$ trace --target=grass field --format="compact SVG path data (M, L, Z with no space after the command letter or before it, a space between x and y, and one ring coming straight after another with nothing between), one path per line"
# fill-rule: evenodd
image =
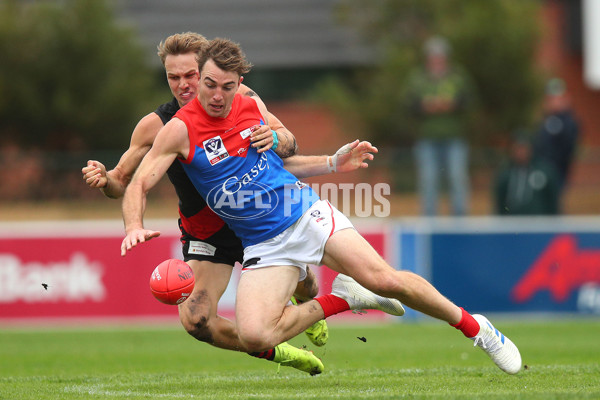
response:
M314 377L287 367L278 368L276 364L238 353L219 350L194 340L178 327L111 327L68 329L45 328L25 329L8 328L0 330L0 399L266 399L468 399L472 398L503 399L600 399L600 320L596 318L552 321L523 321L495 320L496 326L513 339L520 348L526 368L516 376L505 375L477 348L458 332L444 324L435 322L391 324L369 326L336 324L330 327L330 342L323 348L314 348L315 354L322 358L326 368L324 374ZM303 335L290 341L299 346L310 343Z

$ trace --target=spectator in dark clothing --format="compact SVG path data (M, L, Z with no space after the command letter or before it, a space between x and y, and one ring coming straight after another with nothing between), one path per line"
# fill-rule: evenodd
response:
M570 100L564 83L561 79L553 78L546 85L544 105L544 115L535 136L534 149L535 155L546 160L555 167L559 178L559 191L562 193L567 183L579 135L579 126L570 104Z
M559 214L559 178L554 166L541 157L535 157L532 152L531 140L527 136L519 135L513 139L510 150L510 159L498 172L495 179L494 191L495 213L502 215L554 215Z

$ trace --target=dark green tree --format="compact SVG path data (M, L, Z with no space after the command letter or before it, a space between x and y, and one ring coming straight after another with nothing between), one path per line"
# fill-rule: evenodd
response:
M9 138L24 147L39 146L50 150L87 149L122 149L128 142L131 130L139 117L156 103L155 73L146 63L144 52L137 42L134 32L118 24L109 5L104 0L68 0L57 2L23 2L9 0L0 2L0 136Z

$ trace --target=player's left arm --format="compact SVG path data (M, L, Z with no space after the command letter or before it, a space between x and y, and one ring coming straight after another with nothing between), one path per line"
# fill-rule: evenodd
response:
M260 97L251 89L245 85L241 84L238 92L255 100L265 120L265 125L256 127L252 134L251 138L252 146L257 148L257 152L262 153L272 148L281 158L287 158L297 153L297 143L294 136L283 124L277 117L268 111L266 106Z
M374 155L379 150L369 142L356 140L343 146L332 156L312 156L296 155L283 159L284 167L295 176L301 179L313 176L323 175L328 173L339 172L350 172L362 168L368 168L368 161L374 160Z

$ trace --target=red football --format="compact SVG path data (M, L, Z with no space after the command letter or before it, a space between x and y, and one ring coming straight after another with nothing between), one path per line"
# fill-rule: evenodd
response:
M150 282L151 291L155 298L163 303L171 305L176 305L180 304L188 298L194 288L195 280L192 270L184 261L176 259L168 259L159 264L154 270L151 275Z

